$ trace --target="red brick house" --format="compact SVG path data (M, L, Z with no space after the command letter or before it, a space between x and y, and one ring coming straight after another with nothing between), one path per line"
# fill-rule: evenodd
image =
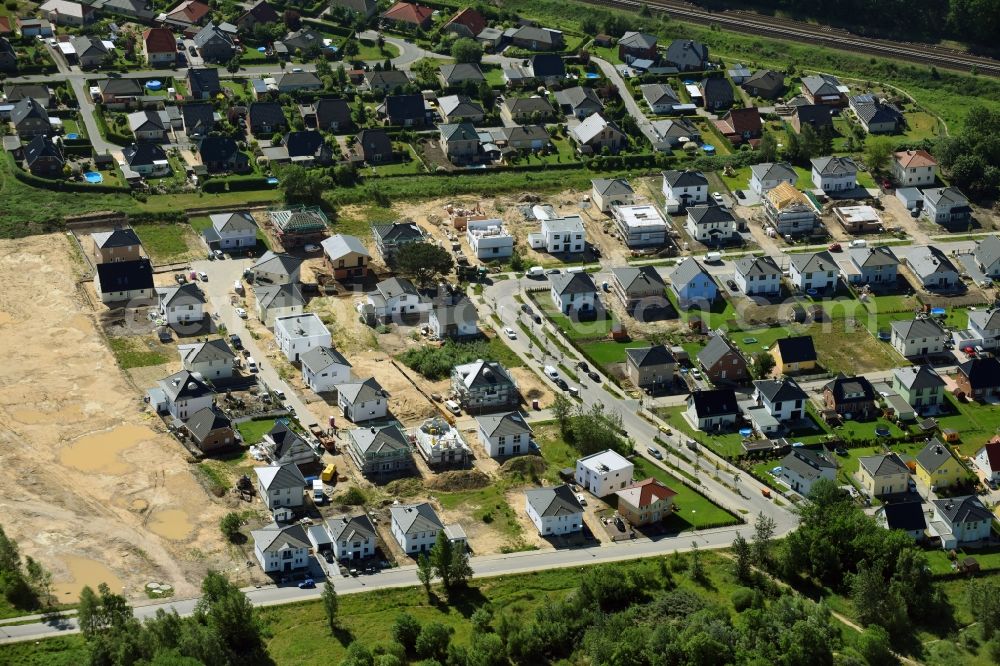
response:
M871 383L864 376L848 377L841 373L837 377L826 384L823 388L825 409L834 411L840 415L858 421L870 420L877 417L879 412L876 404L877 394Z
M763 127L759 113L756 107L729 110L722 118L712 121L715 126L725 138L735 145L748 142L755 147L762 135Z
M382 19L400 29L427 29L431 26L433 10L428 7L406 2L398 2L382 14Z
M470 7L467 7L459 12L447 22L442 30L453 33L461 37L474 38L482 32L487 26L485 18L476 10Z
M229 449L238 446L238 442L230 421L222 412L213 407L206 407L196 412L187 419L185 426L194 442L203 453L209 454Z
M969 400L983 401L992 396L1000 394L1000 361L995 357L977 357L960 364L954 377L959 390L963 392Z
M750 372L746 360L737 348L732 345L722 334L714 334L705 347L698 353L697 358L698 363L707 378L714 384L718 386L745 384L750 378Z

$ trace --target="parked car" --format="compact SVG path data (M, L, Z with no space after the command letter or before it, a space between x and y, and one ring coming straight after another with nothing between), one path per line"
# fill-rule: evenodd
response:
M505 327L503 330L504 334L509 338L507 339L513 340L517 339L517 335L515 331L510 327Z
M177 273L173 276L178 285L184 285L187 281L187 277L182 273Z
M660 451L654 447L650 446L651 447L647 447L647 452L652 456L657 459L662 459L662 455Z
M248 317L247 311L243 308L236 308L235 311L238 317L242 319L247 319Z
M558 378L553 381L559 388L565 391L569 388L568 384L563 378Z
M533 319L536 324L540 324L542 323L542 319L540 315L534 313L533 318Z
M601 378L600 377L598 373L594 371L591 371L587 373L587 375L591 380L595 382L599 382Z
M842 247L840 243L833 243L829 245L828 250L832 252L840 252L842 251Z
M201 271L197 274L200 281L206 282L208 281L208 277L207 273Z
M583 506L587 505L587 501L584 495L580 493L577 493L576 496L577 501Z
M298 586L301 589L308 589L315 588L315 581L311 578L307 578L299 583Z
M738 291L738 287L734 280L729 278L726 282L727 287L731 290L731 291L736 292Z
M712 192L712 197L716 202L721 203L723 202L723 196L720 192L716 191L717 192Z
M230 343L234 349L238 350L242 349L242 342L240 337L236 334L230 334L229 339Z
M522 304L521 307L521 311L525 313L532 316L533 312L531 308L528 304Z
M217 249L213 251L214 257L218 260L224 259L224 254L221 250Z
M308 253L312 253L320 251L320 246L316 244L306 244L304 247L304 251Z
M579 361L577 365L579 368L585 372L589 372L589 367L586 361Z
M561 273L560 269L550 269L546 271L547 276L548 275L556 275Z

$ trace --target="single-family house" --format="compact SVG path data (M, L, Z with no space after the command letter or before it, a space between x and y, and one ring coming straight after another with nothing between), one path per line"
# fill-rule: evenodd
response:
M388 395L373 377L362 380L347 381L335 387L338 393L338 405L344 417L354 423L385 418L388 412Z
M525 152L537 152L551 145L551 138L546 128L541 125L524 125L520 126L498 128L500 140L508 149Z
M906 257L906 263L920 283L923 288L931 290L951 291L961 286L960 272L947 256L937 246L917 246Z
M337 234L323 240L321 244L328 263L333 272L335 279L340 280L362 279L367 276L371 259L370 253L362 242L356 237L343 234Z
M102 102L107 105L117 106L129 103L138 97L142 95L142 87L139 80L131 78L108 78L99 80L97 85L100 92Z
M711 304L718 297L718 290L715 280L695 257L687 257L673 269L669 276L671 289L676 297L679 307L684 308L695 306L705 310L710 309Z
M666 200L665 207L669 210L707 203L709 194L708 189L708 181L702 172L690 170L669 170L662 172L663 179L662 190Z
M102 40L97 37L88 35L79 35L72 38L69 42L72 44L77 62L82 69L95 69L101 67L108 59L110 54L107 47Z
M600 99L591 87L575 86L555 92L555 99L561 111L568 117L574 117L582 119L604 110L604 106Z
M374 556L377 542L377 534L376 529L371 520L364 512L353 516L344 515L328 518L324 523L324 529L330 540L330 547L336 559L349 561L365 559Z
M783 377L776 380L755 380L753 397L759 406L764 407L770 416L781 422L795 422L807 417L805 408L808 397L793 378Z
M768 69L762 69L755 72L739 85L752 97L758 97L768 100L774 100L781 96L785 89L785 82L783 73Z
M431 469L437 469L444 467L464 467L469 461L471 450L458 429L453 425L440 416L434 416L424 421L417 427L410 430L409 436L417 451Z
M896 284L898 276L899 261L890 246L877 246L873 247L852 248L848 250L848 255L850 264L844 276L846 280L853 284L884 285L891 286Z
M269 250L262 255L250 268L253 278L253 283L258 285L263 284L271 284L278 285L299 282L301 266L304 260L286 253L276 253Z
M254 219L248 211L234 211L231 212L209 214L211 225L203 232L203 236L210 249L218 249L231 252L256 248L258 228Z
M378 427L368 427L356 428L348 431L347 450L360 472L367 477L379 480L410 474L415 468L409 438L397 424Z
M686 220L685 229L691 238L711 247L717 247L733 241L738 237L736 219L728 208L713 203L688 206Z
M626 247L633 248L639 248L653 246L660 246L666 243L668 226L666 221L655 206L650 204L612 206L612 213L616 227Z
M924 356L942 353L950 335L941 325L937 319L931 318L919 318L910 320L891 321L891 345L904 357Z
M849 377L841 373L823 386L823 401L825 409L834 411L847 420L860 421L866 421L877 417L879 413L876 403L878 395L870 381L862 375Z
M163 410L177 420L184 421L197 412L205 408L213 407L215 394L205 381L186 370L182 370L158 381L157 384L164 397Z
M257 138L270 139L274 134L288 132L289 124L281 106L278 102L256 101L249 104L247 115L247 121L250 132Z
M811 234L818 223L819 219L817 211L805 194L783 180L774 187L764 192L762 198L766 220L770 227L781 237L794 237Z
M180 110L182 115L183 127L188 137L196 139L207 136L215 127L216 123L216 113L213 107L210 103L189 103L183 105Z
M583 508L568 485L563 484L559 486L538 488L525 491L525 511L542 536L558 536L582 531L584 525Z
M311 91L320 90L323 86L322 82L313 72L304 72L286 71L280 73L274 77L276 90L280 93L289 93L300 90Z
M634 60L639 59L644 59L655 60L657 56L657 37L651 34L633 31L626 31L618 42L618 49L619 59L626 63L630 63Z
M283 524L273 523L263 528L250 531L254 542L254 552L265 573L287 573L308 568L310 543L304 527L299 524Z
M283 53L276 45L275 51L280 58L287 59L288 54L300 54L304 56L319 52L324 46L324 34L311 27L303 26L297 30L288 32L280 41L280 45L285 49Z
M390 224L380 224L372 225L372 232L379 255L387 262L391 261L395 254L402 248L411 244L425 242L427 238L426 234L416 223L404 221Z
M635 387L644 390L657 391L669 386L674 382L674 374L677 368L677 361L672 352L663 344L646 347L635 347L626 349L625 364L625 374Z
M1000 361L994 356L977 356L957 365L957 373L953 377L958 388L968 399L984 402L1000 394Z
M292 131L286 134L283 139L283 145L292 161L306 166L321 165L329 165L333 160L333 150L321 133L315 130L305 130L303 131Z
M193 98L202 100L211 99L220 94L222 89L218 73L219 69L215 67L192 67L188 69L186 76L190 94Z
M50 136L53 132L48 113L34 98L25 97L15 103L10 112L10 119L18 136L23 140L39 137Z
M507 97L500 106L500 116L505 123L512 124L519 124L531 122L545 121L555 116L555 110L545 97L532 96L534 97Z
M0 36L0 71L9 74L16 73L18 69L17 56L15 50L7 38Z
M479 161L481 153L481 144L479 136L472 122L444 123L438 126L440 143L442 150L449 160L456 164L464 164Z
M735 425L740 412L735 393L732 388L701 389L694 391L687 397L685 414L689 422L698 430L706 432L714 432L728 430Z
M158 302L157 306L159 315L166 321L167 325L171 325L201 322L204 318L204 306L206 302L204 294L196 283L190 282L181 285L157 288Z
M425 30L431 27L433 10L429 7L407 2L397 2L381 15L382 21L400 30Z
M843 106L846 102L846 87L842 85L836 77L826 74L819 74L801 77L801 91L811 104L816 105Z
M877 524L887 529L902 530L915 540L922 540L925 536L927 525L925 514L921 501L903 501L880 505L876 508L874 516Z
M628 266L612 268L612 290L622 304L629 313L638 318L637 311L648 307L661 308L666 305L664 294L665 284L656 267L646 266L637 267Z
M49 22L53 24L79 27L92 22L95 18L95 10L93 6L86 5L68 0L48 0L37 8Z
M857 178L858 167L850 157L832 156L826 156L811 159L811 174L813 185L827 193L854 191L857 186L856 176Z
M356 160L370 165L383 163L392 161L395 157L391 139L384 129L362 129L354 139L354 155Z
M65 158L60 146L47 136L43 135L36 135L23 149L25 165L28 171L34 175L49 178L57 178L62 176L65 163Z
M705 376L713 385L742 384L749 380L750 376L748 365L746 360L738 348L733 344L720 332L714 332L706 344L697 354L697 362Z
M303 313L305 305L305 298L298 283L286 283L282 284L266 284L253 286L253 293L256 306L255 311L258 320L269 328L273 328L275 320L279 317L298 315Z
M129 227L118 227L108 232L97 232L90 234L94 247L94 255L95 263L101 263L121 261L133 261L143 258L143 250L140 239L134 230Z
M441 65L439 72L439 80L445 88L461 87L471 84L478 86L486 80L478 64L472 63L453 63Z
M550 276L551 296L554 304L564 314L592 312L596 307L598 301L597 288L590 274L585 272L577 273L562 273Z
M420 127L426 124L428 112L424 98L420 93L413 94L388 95L378 111L380 116L386 119L386 124L401 127Z
M592 179L591 202L603 213L608 213L615 206L626 206L635 204L635 194L633 188L626 179L618 178L614 179Z
M404 71L383 69L384 70L369 70L364 73L364 86L373 92L381 92L385 93L402 92L405 87L410 83L410 79Z
M616 493L618 500L617 506L618 512L629 524L635 526L654 525L670 516L674 509L673 503L676 492L657 479L651 477L640 481L637 481Z
M801 291L807 291L811 290L822 291L830 289L835 291L839 277L839 268L829 251L825 250L813 253L796 253L790 255L789 276L790 282Z
M739 289L748 296L761 295L775 295L780 293L782 272L773 258L769 256L761 256L747 255L737 260L735 266L735 281Z
M943 188L932 188L923 190L924 200L923 214L926 218L938 224L949 226L963 227L969 223L972 215L972 211L967 198L957 187L951 186Z
M597 497L606 497L631 484L633 480L633 463L613 450L608 449L576 460L575 479L577 484L590 492Z
M450 95L438 98L438 110L443 122L450 123L468 122L473 123L482 122L485 116L485 111L480 104L463 95Z
M281 17L273 5L266 0L259 0L249 6L236 20L236 25L239 30L243 32L252 32L257 25L262 25L275 24L281 21Z
M195 412L185 423L185 428L193 441L202 453L209 455L238 446L238 441L230 420L222 411L215 407L208 407Z
M977 242L973 254L976 264L983 273L988 277L996 279L1000 277L1000 236L994 235L989 235Z
M150 302L154 296L154 288L152 266L147 258L128 261L120 261L97 264L95 268L94 284L95 290L103 303L127 301L140 301L146 303Z
M466 237L471 249L478 259L488 262L509 257L513 255L514 238L505 226L502 220L496 219L488 219L484 220L471 220L467 222L466 231Z
M992 531L993 514L976 495L964 496L933 500L934 515L930 527L940 536L942 547L948 551L966 545L977 544L990 539Z
M680 98L670 85L663 83L642 84L640 88L643 98L654 115L664 115L671 114L677 106L681 104Z
M165 25L184 31L190 31L193 26L202 25L212 9L206 3L199 0L183 0L174 7L166 12L159 15L156 19Z
M194 36L193 40L203 60L207 62L225 63L231 60L236 52L236 46L230 33L210 21Z
M419 293L411 281L405 278L398 278L394 277L379 282L375 286L374 290L366 295L367 304L371 310L372 317L379 322L386 323L401 319L422 318L432 307L431 300Z
M922 414L932 411L942 404L945 382L931 366L927 365L911 366L894 368L892 387L916 412Z
M279 420L273 426L263 437L260 447L272 465L294 464L301 467L316 463L319 458L315 450L297 433L289 428L284 420Z
M745 143L756 145L763 133L763 124L757 106L739 109L732 109L728 111L720 118L711 122L724 137L734 145L739 145Z
M792 186L796 184L798 175L789 163L761 163L751 166L751 178L749 182L749 188L760 197L783 182Z
M1000 441L991 441L978 450L973 459L973 462L978 473L987 483L991 482L995 483L1000 482Z
M929 489L934 491L958 484L966 478L967 470L951 452L947 446L936 438L932 438L915 457L915 473L918 480Z
M289 362L295 363L299 361L302 355L318 347L331 345L331 334L317 314L313 313L302 313L304 314L282 316L274 319L274 334L276 343Z
M477 430L480 442L490 457L495 458L527 453L531 450L531 442L532 430L522 415L517 411L503 413L476 416Z
M728 80L722 76L711 76L702 80L699 85L702 97L702 104L705 109L709 111L716 111L730 108L734 102L734 91Z
M452 371L451 380L456 399L468 413L473 414L495 411L508 411L516 407L520 401L519 389L514 379L502 365L494 361L477 360L471 363L455 366Z
M775 372L779 375L791 374L810 371L815 369L817 364L817 355L812 337L807 335L779 338L769 352L775 361Z
M833 130L833 119L837 111L834 107L823 104L793 106L794 111L789 122L795 132L801 133L803 127L807 125L811 127L818 133L823 129Z
M855 116L867 133L872 134L893 134L900 130L905 124L905 119L901 111L894 105L871 94L856 95L849 98L849 105Z
M569 134L576 144L579 152L585 154L600 153L606 149L612 154L616 153L627 145L627 137L618 127L615 123L604 119L599 113L594 113L578 124L570 129Z
M539 233L529 233L529 243L533 249L542 249L551 254L577 254L583 252L586 245L583 222L579 216L573 215L568 217L548 218L542 220Z
M993 308L985 310L968 311L969 338L979 345L987 349L994 349L1000 345L1000 309Z
M431 309L428 316L428 330L430 334L440 339L462 339L479 335L478 322L478 312L474 303L467 298L463 297L454 302L446 302L436 303Z
M154 110L143 110L128 114L128 124L137 141L147 141L162 142L167 139L166 129L163 122L158 113Z
M893 178L898 186L919 187L931 186L935 183L937 162L926 150L907 150L894 153L891 165Z
M835 482L837 471L837 466L824 449L819 451L806 448L794 448L779 463L781 471L777 478L795 492L807 497L816 482L823 479Z
M222 338L201 342L179 345L178 350L183 369L209 380L231 378L233 374L233 363L235 354L226 342Z
M682 72L697 71L703 71L707 68L709 56L709 48L702 43L686 39L674 39L668 47L664 57L665 61Z
M833 210L836 219L845 231L851 234L859 234L876 233L883 230L883 222L880 214L874 207L867 205L858 205L856 206L837 206Z
M487 21L480 12L471 7L467 7L460 10L443 26L442 31L454 34L460 37L475 39L487 26Z
M354 123L351 117L351 110L346 100L338 98L324 98L316 101L313 106L316 120L316 128L322 131L342 133L353 129Z
M563 33L559 31L530 25L522 25L514 30L510 36L511 43L514 47L531 51L556 51L562 49L565 44Z
M122 151L123 157L127 166L141 176L157 178L167 176L173 173L165 151L159 144L150 142L140 142L127 145Z
M32 37L50 37L54 34L50 21L45 18L23 18L19 17L15 19L17 30L23 38Z
M907 492L910 477L909 469L904 461L895 452L891 453L860 457L858 475L862 490L872 497L879 497Z
M305 479L297 465L290 463L278 466L274 465L262 467L258 466L253 468L257 478L258 493L270 511L282 507L301 507L304 502Z
M142 34L143 46L143 53L146 58L147 64L154 67L173 65L176 61L177 55L176 40L172 31L168 28L147 28Z
M301 364L304 383L316 393L332 391L338 385L349 381L351 377L351 365L343 355L334 348L326 346L318 346L301 355Z

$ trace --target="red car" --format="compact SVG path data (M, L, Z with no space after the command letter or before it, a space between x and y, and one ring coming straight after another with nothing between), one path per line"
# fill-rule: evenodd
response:
M828 250L832 252L838 252L842 251L842 247L840 243L831 243L833 244L829 245Z

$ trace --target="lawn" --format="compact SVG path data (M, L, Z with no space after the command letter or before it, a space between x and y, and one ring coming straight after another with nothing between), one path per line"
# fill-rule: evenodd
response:
M683 413L686 409L685 405L671 407L659 408L653 411L673 428L683 433L692 439L707 447L719 455L728 458L741 456L743 454L742 443L743 438L736 432L717 435L695 430L684 417Z
M365 39L361 39L357 41L358 49L357 56L350 56L354 59L369 60L383 60L398 57L399 51L397 47L389 43L385 43L380 49L375 41Z
M565 442L562 438L557 424L551 421L533 424L532 428L535 441L538 443L542 456L546 463L546 469L544 475L545 480L552 484L560 482L559 471L566 468L575 468L575 463L579 455L575 449Z
M506 85L506 82L503 75L503 71L501 67L497 65L492 65L482 64L481 68L487 82L492 87L502 87Z
M436 492L435 497L445 510L462 510L467 518L482 522L497 530L510 540L508 547L517 549L523 529L511 505L505 500L506 483L494 483L484 488L455 492Z
M709 328L713 330L724 326L729 327L736 323L738 315L736 310L731 301L720 295L711 305L711 309L707 312L697 308L683 309L679 307L675 295L671 289L666 289L666 295L680 320L686 323L696 319L706 321Z
M183 224L141 224L133 226L142 243L143 248L153 261L157 264L181 261L190 256L188 238L193 235L191 227Z
M996 405L982 404L975 402L958 402L950 393L945 392L945 398L947 402L955 412L955 414L936 418L941 429L951 428L959 431L961 437L959 447L960 451L965 455L971 456L994 436L1000 432L1000 409Z
M573 321L567 316L561 313L552 301L547 291L529 293L530 298L559 331L569 339L575 341L584 341L604 339L618 327L618 322L610 311L606 311L606 318L590 321Z
M117 337L112 337L108 339L109 346L119 365L123 369L162 365L169 361L168 357L160 351L149 349L144 339L132 337L127 338Z
M649 342L642 340L631 340L627 342L603 341L581 343L580 347L584 354L594 363L604 367L625 361L626 350L630 348L650 346Z
M936 139L939 135L939 123L936 117L931 114L924 111L911 111L903 113L907 124L907 128L900 143L910 144L927 139Z
M250 445L255 444L261 441L266 433L270 431L276 423L276 419L265 419L261 420L253 420L241 422L236 425L244 443Z
M637 479L643 479L651 477L658 479L677 493L674 499L675 512L667 522L669 526L682 530L707 528L735 524L740 521L727 511L716 505L704 496L680 482L676 477L644 458L636 456L631 459L634 465L634 474Z
M374 166L370 166L362 169L362 174L369 174L379 176L413 175L418 174L425 173L424 163L418 158L412 146L407 143L404 144L409 156L408 160Z

